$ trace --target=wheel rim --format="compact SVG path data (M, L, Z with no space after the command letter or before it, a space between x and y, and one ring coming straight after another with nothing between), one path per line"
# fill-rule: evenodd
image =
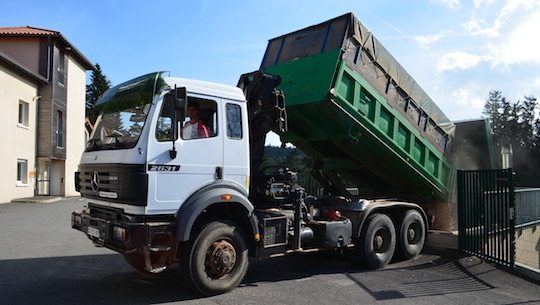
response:
M208 276L214 279L219 279L225 277L233 271L236 264L237 258L236 251L233 245L227 240L218 240L211 244L206 254L205 263L205 270Z
M383 253L387 251L388 249L389 240L390 238L388 230L382 228L378 230L377 230L374 236L373 241L373 248L376 253Z
M407 242L410 244L418 244L421 238L422 234L421 230L423 230L418 222L412 222L408 227L406 232L407 238Z

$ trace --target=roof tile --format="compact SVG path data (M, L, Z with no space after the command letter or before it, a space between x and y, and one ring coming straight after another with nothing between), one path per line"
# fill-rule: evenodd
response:
M81 62L86 69L90 70L94 70L95 68L89 60L68 41L61 33L57 31L51 30L28 26L22 27L0 27L0 37L54 37L60 40L67 45L65 46L70 48L73 53Z
M26 26L24 27L0 27L0 35L19 35L24 36L28 35L37 36L59 36L60 32L44 29L34 27Z

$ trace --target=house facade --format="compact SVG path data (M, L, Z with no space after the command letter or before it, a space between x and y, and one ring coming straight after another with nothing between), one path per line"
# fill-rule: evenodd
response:
M0 112L0 124L3 128L6 138L0 156L4 162L4 169L0 173L0 202L7 202L13 199L38 195L70 196L77 195L74 185L74 175L85 145L85 106L86 72L95 68L88 59L63 37L60 32L30 27L0 28L0 98L4 111Z

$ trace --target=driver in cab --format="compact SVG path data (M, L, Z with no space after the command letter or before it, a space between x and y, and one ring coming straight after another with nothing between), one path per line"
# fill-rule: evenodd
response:
M210 137L209 136L208 128L204 124L199 118L200 108L199 104L194 102L190 102L192 103L188 103L187 110L187 116L189 117L189 121L185 123L182 129L182 138L186 140L189 139L206 138Z

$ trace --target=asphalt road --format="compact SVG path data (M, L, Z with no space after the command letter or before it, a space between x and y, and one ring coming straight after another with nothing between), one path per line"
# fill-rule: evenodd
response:
M209 298L203 298L185 288L179 278L178 268L173 267L158 275L147 275L136 272L118 254L103 248L95 248L83 234L70 228L70 212L82 208L83 202L77 199L69 199L57 203L39 204L14 203L0 204L0 304L253 304L432 304L540 304L540 285L508 273L473 257L461 257L452 252L429 249L417 260L397 262L384 269L375 271L366 270L351 263L353 258L330 254L297 255L251 263L248 274L241 286L229 293Z

